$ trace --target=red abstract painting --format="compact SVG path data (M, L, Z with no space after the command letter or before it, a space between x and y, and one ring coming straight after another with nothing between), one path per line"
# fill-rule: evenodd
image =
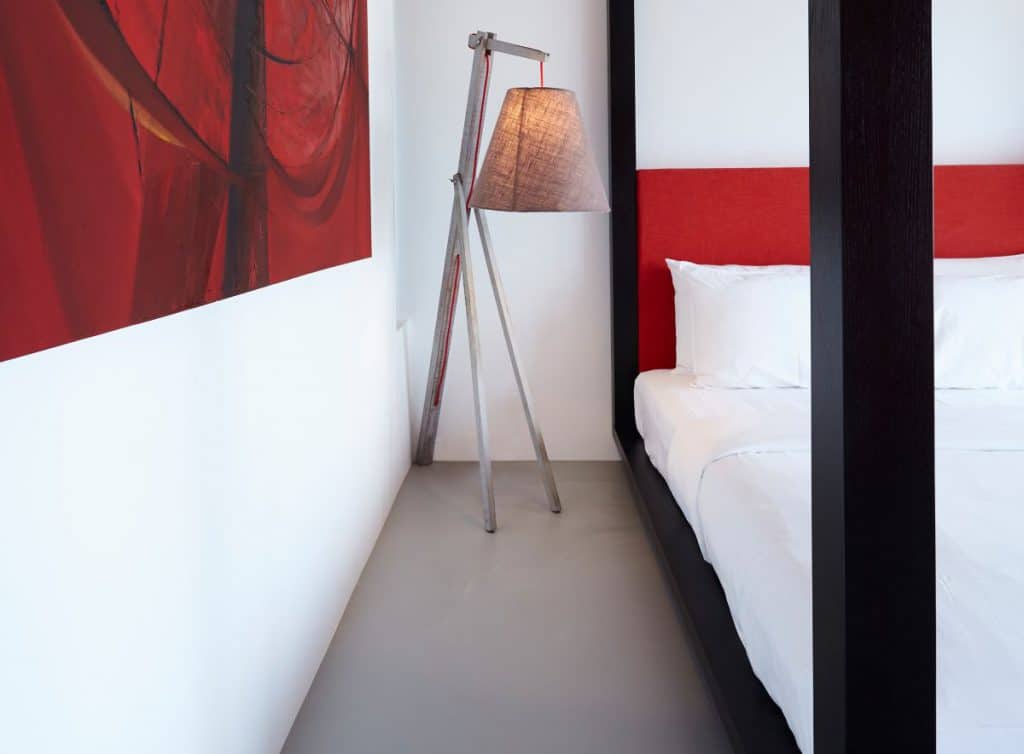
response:
M370 255L370 198L366 0L0 0L0 327L0 361L183 310Z

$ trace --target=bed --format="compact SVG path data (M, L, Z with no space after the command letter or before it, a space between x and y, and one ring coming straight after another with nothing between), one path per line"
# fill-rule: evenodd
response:
M802 752L812 752L810 477L810 391L799 389L711 390L694 387L688 378L663 369L642 373L636 383L637 424L652 464L665 479L694 533L702 554L715 570L753 670L782 711ZM1024 457L1024 392L1017 390L941 390L936 397L937 477L939 752L946 754L1021 752L1024 737L1024 543L1016 534L1024 530L1019 469Z
M771 169L650 170L637 173L635 273L616 273L617 312L622 313L622 285L634 287L635 313L626 312L616 330L616 390L630 369L628 401L618 392L616 434L636 488L639 505L697 643L708 678L737 751L755 754L810 753L812 739L809 392L805 389L718 390L698 387L670 370L674 363L673 292L665 258L686 259L704 264L805 265L809 259L807 170L796 168ZM1024 532L1024 483L1017 481L1024 455L1024 390L945 390L936 392L938 597L939 751L944 753L1024 751L1024 650L1017 647L1024 628L1024 546L1006 532ZM936 256L943 257L1003 256L1024 250L1024 168L1017 166L944 166L936 169ZM628 422L618 412L628 404Z

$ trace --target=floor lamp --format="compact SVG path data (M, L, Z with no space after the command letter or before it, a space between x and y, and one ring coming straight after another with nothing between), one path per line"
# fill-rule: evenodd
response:
M571 91L543 87L543 65L549 54L538 50L502 42L492 33L478 32L468 39L474 55L458 171L453 178L454 198L424 408L415 460L420 465L432 464L460 278L463 286L468 327L485 529L495 531L496 517L480 356L480 340L470 252L469 213L473 211L516 382L552 513L562 509L549 460L512 334L508 306L497 266L485 210L520 212L608 212L607 198L583 126L575 96ZM479 177L476 170L494 52L532 59L541 64L541 87L510 89L506 96Z

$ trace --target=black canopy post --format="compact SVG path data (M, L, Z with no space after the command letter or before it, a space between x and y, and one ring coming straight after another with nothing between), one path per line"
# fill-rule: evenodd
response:
M855 754L884 751L934 753L936 743L933 302L932 269L933 246L931 0L810 0L810 93L812 245L813 583L815 731L815 754Z
M638 438L634 414L633 385L639 371L638 338L638 302L636 173L635 25L634 0L608 0L609 61L609 155L611 219L611 250L613 365L613 433L624 448Z

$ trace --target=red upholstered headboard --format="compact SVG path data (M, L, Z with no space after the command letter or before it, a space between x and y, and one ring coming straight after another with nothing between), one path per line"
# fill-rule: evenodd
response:
M809 260L809 176L807 168L759 168L751 169L681 169L637 171L638 236L639 370L673 367L675 361L672 282L664 260L670 258L709 264L807 264ZM1004 166L937 166L935 184L936 257L998 256L1024 252L1024 165Z

